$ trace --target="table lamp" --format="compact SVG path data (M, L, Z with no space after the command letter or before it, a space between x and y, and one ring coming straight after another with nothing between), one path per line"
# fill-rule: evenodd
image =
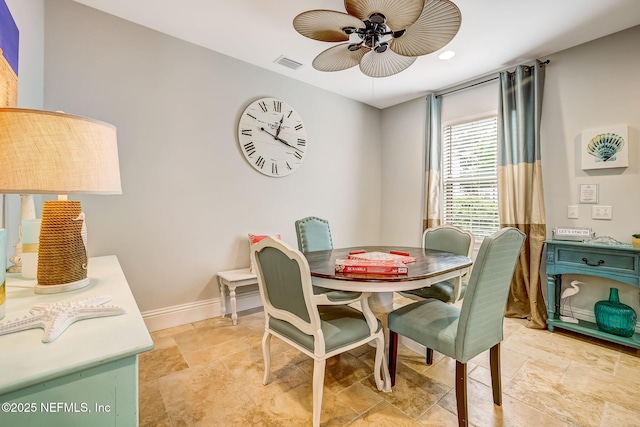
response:
M0 193L21 194L58 194L58 200L44 201L39 239L36 293L57 293L81 288L88 285L87 270L88 261L85 223L80 201L66 199L68 194L122 194L121 187L115 127L104 122L57 112L11 108L0 108Z

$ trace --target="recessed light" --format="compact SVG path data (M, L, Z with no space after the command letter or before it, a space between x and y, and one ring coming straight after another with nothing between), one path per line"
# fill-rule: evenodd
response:
M450 50L448 50L443 52L437 57L442 60L447 60L452 58L455 56L455 52Z

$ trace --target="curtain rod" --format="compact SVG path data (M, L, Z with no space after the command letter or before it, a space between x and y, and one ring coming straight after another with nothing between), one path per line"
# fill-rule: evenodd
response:
M457 92L463 90L490 82L498 79L500 74L496 74L490 77L486 76L482 78L477 81L472 82L461 87L454 88L449 90L445 90L444 92L436 92L436 97L438 97ZM550 63L548 59L544 61L540 61L540 66L544 66Z
M493 81L498 79L500 77L498 75L494 75L496 76L479 81L460 87L443 92L440 92L436 93L436 97L438 97L456 92L463 90L480 85Z

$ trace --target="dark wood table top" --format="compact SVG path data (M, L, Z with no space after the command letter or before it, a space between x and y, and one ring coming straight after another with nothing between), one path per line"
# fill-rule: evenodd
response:
M326 279L365 282L383 282L387 283L394 282L421 281L464 269L472 265L472 261L465 256L456 255L452 253L415 247L391 246L359 246L361 247L340 248L329 250L304 253L309 265L312 276ZM407 264L409 274L397 275L386 275L343 273L335 273L335 260L348 258L349 253L358 250L363 250L367 252L379 252L388 253L392 251L406 252L417 259L415 263Z

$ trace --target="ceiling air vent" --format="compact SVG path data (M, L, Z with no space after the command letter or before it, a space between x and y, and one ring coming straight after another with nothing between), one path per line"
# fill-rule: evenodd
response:
M283 56L278 57L274 62L276 63L292 69L295 70L304 64L302 64L291 59L287 58Z

